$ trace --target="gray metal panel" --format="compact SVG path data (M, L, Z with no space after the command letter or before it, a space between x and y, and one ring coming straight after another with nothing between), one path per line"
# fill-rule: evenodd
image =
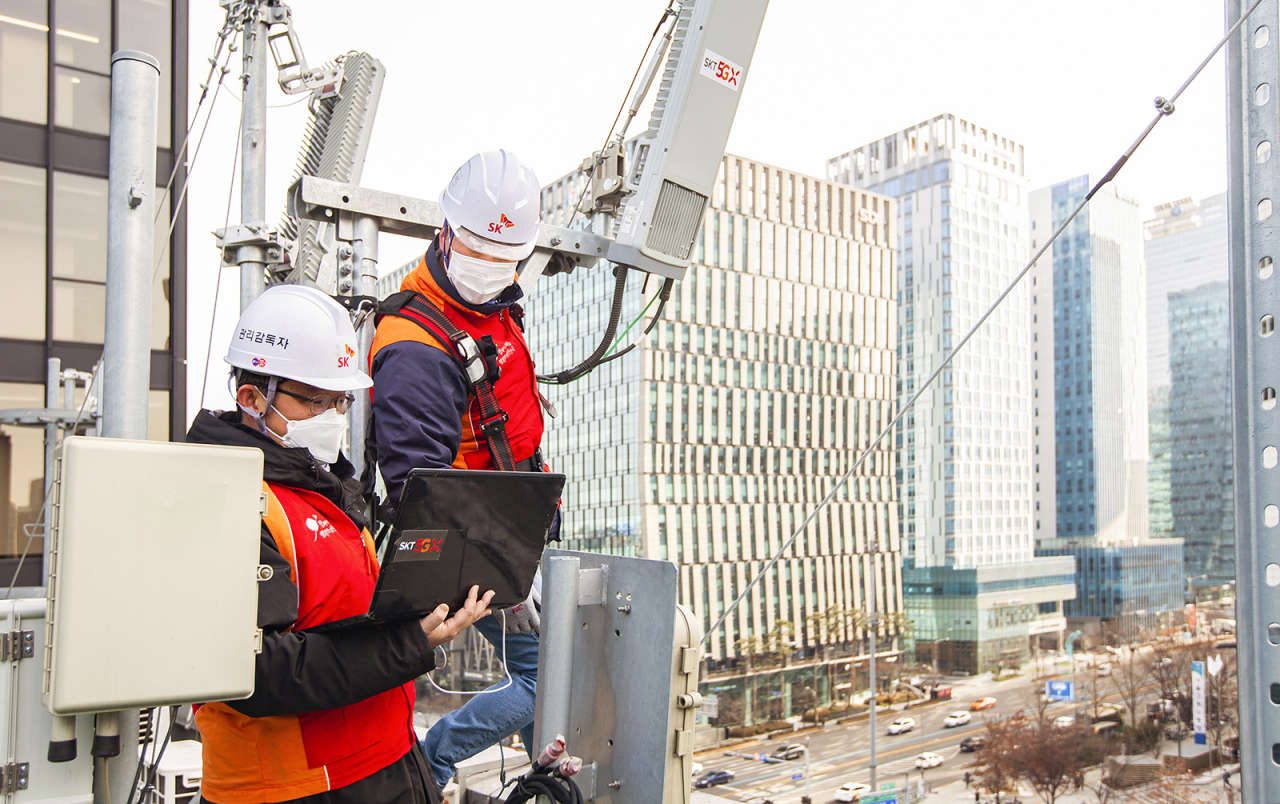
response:
M574 636L571 696L567 753L583 758L585 775L596 762L594 801L606 804L656 804L662 801L669 760L672 723L672 669L677 597L677 569L671 562L547 549L544 554L544 600L554 599L556 592L546 565L550 558L561 556L577 558L583 571L604 569L603 605L579 605ZM545 652L549 643L542 641L539 666L547 667ZM541 721L542 685L540 681L538 707ZM589 584L584 583L579 594L590 594ZM549 741L553 735L538 738Z
M679 278L690 262L687 256L673 256L678 250L651 246L694 228L702 222L706 201L688 210L688 220L659 220L661 194L667 181L706 198L710 198L768 4L767 0L698 0L682 7L647 131L639 138L626 188L634 192L623 208L617 234L617 256L624 257L635 247L651 260L667 264ZM673 232L658 232L658 227L673 227ZM629 264L649 270L633 258Z
M261 450L70 436L60 448L50 513L49 640L45 685L49 709L57 714L100 712L154 705L229 700L248 696L253 690L263 456Z
M1275 394L1280 381L1280 334L1274 331L1274 316L1280 315L1280 279L1270 261L1280 256L1280 236L1276 223L1280 208L1260 221L1260 202L1280 203L1280 179L1274 149L1268 162L1258 163L1258 146L1264 142L1280 147L1276 86L1280 77L1277 54L1280 32L1278 0L1264 0L1228 47L1228 82L1231 329L1233 342L1233 389L1235 456L1239 694L1243 798L1254 803L1280 801L1280 697L1271 691L1280 684L1280 552L1280 467L1264 468L1263 450L1280 446L1280 409ZM1241 0L1226 0L1227 25L1234 24L1249 5ZM1267 84L1271 98L1259 104L1258 86ZM1265 43L1257 32L1266 28Z
M89 804L92 800L93 761L89 751L92 740L92 718L83 717L76 719L77 758L69 762L50 763L47 758L49 742L54 731L51 714L40 703L46 631L45 598L0 600L0 627L6 633L30 631L34 642L32 658L0 658L0 742L2 755L17 763L28 763L29 787L14 793L13 801L19 804L35 804L39 802L56 802L60 804Z

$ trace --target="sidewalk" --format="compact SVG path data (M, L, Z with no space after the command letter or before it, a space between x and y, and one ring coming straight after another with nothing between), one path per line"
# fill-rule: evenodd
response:
M1190 804L1228 804L1239 801L1239 765L1228 765L1231 775L1230 789L1224 787L1221 767L1211 772L1184 779L1171 779L1121 790L1110 789L1100 785L1102 770L1098 768L1089 770L1085 776L1085 787L1077 791L1069 790L1057 798L1055 804L1115 804L1119 802L1132 802L1136 804L1170 804L1174 802L1186 802ZM923 804L975 804L974 789L960 780L935 788L926 798ZM1019 786L1018 797L1023 804L1043 804L1041 800L1024 781ZM981 795L981 802L993 801L993 797ZM1001 803L1009 802L1008 796L1001 796Z

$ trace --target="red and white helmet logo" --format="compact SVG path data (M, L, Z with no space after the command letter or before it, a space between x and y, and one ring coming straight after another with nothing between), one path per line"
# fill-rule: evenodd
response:
M504 213L500 213L500 220L497 222L490 222L488 230L491 233L501 233L506 229L515 225Z

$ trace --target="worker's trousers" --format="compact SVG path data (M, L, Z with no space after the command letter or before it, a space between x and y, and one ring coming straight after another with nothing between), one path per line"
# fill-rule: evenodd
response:
M511 685L504 679L456 710L446 715L431 727L421 744L438 785L442 788L454 774L456 764L518 731L527 751L533 752L533 729L539 644L537 634L523 632L506 635L506 668L511 677ZM503 626L493 614L475 622L474 627L493 645L498 656L503 654Z

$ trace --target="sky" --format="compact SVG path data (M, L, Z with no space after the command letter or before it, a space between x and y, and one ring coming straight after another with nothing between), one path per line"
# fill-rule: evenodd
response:
M878 0L773 0L745 80L728 152L824 178L826 159L943 113L953 113L1025 145L1026 172L1033 189L1081 175L1105 173L1155 115L1154 97L1172 95L1222 36L1224 13L1220 0L1078 0L1068 3L998 0ZM388 70L361 185L432 200L460 164L475 152L503 146L531 164L544 184L566 174L602 144L665 3L661 0L470 0L466 3L431 0L297 0L291 5L297 35L312 67L350 50L369 52ZM222 355L238 313L238 269L220 269L211 231L239 220L238 166L234 169L240 96L238 57L216 101L207 97L197 122L196 137L212 105L212 118L191 172L188 202L188 412L230 404ZM1221 52L1177 102L1177 111L1159 124L1116 181L1145 209L1174 199L1212 195L1226 190L1225 56ZM269 89L267 206L272 223L282 214L308 113L304 96L286 96L273 81ZM194 112L224 13L215 0L193 0L190 10L190 114ZM384 236L380 242L381 269L392 270L423 250L421 242ZM628 132L637 134L648 120L646 108ZM213 364L206 381L206 348Z

